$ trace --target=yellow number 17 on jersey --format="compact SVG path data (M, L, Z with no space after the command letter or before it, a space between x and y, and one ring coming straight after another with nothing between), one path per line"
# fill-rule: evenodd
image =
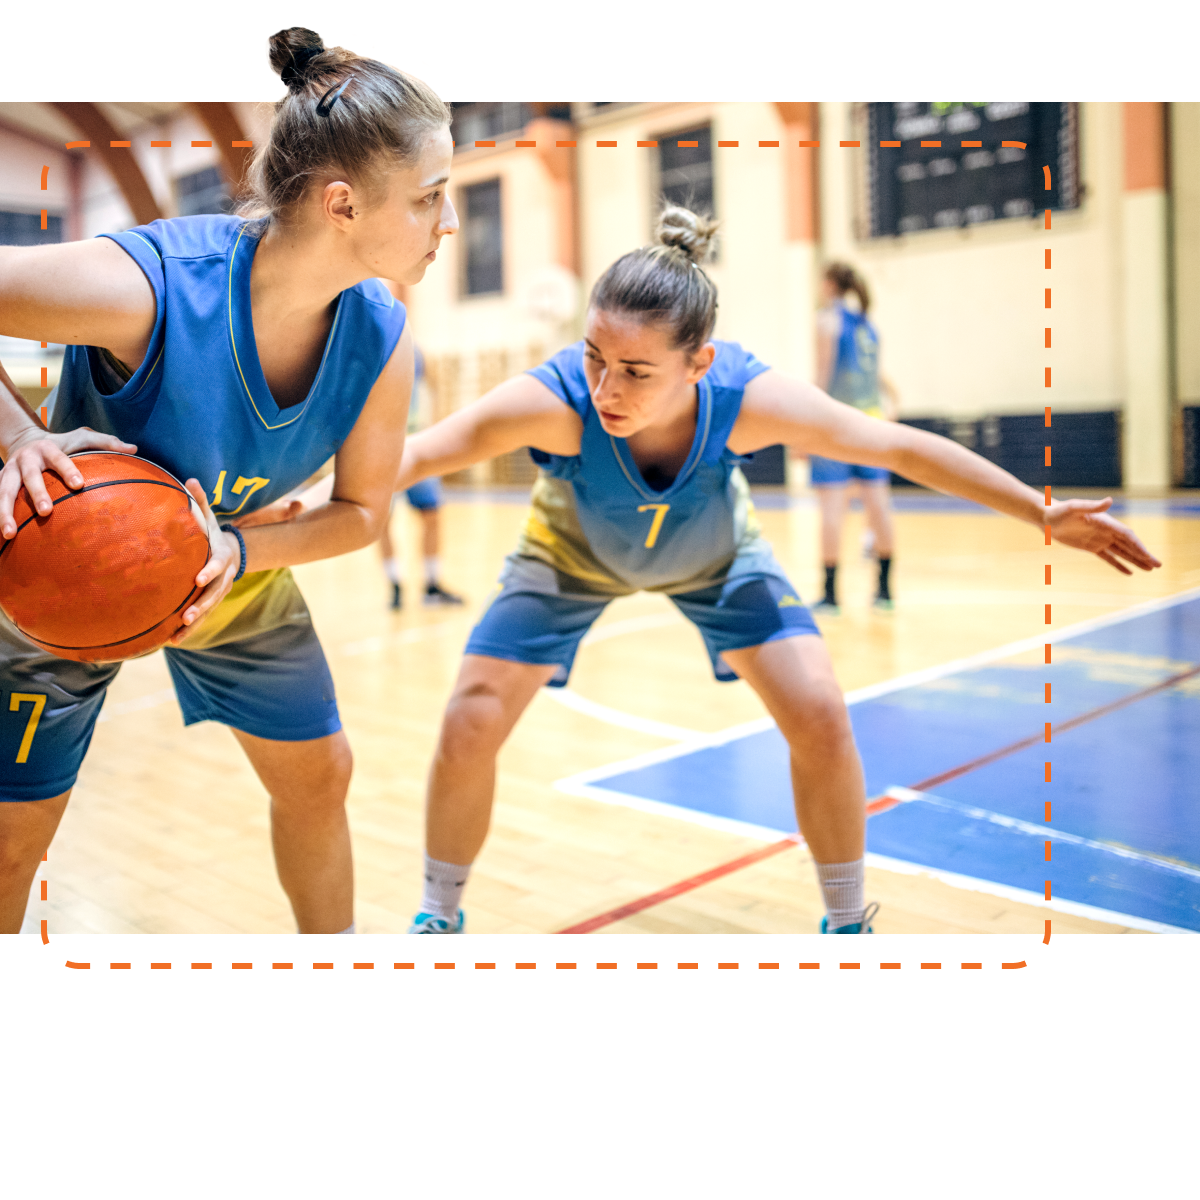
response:
M661 504L648 504L637 507L639 513L654 510L654 515L647 538L644 544L645 548L654 548L665 517L671 505Z

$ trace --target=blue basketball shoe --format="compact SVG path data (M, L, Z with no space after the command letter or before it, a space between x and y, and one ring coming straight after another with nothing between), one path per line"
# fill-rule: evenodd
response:
M827 928L828 917L823 917L820 924L820 934L859 934L863 933L872 934L873 930L869 923L876 915L880 907L879 903L873 903L865 909L861 922L845 925L832 930Z
M412 925L408 931L409 934L459 934L463 933L465 921L465 914L459 909L454 920L422 912L417 914Z

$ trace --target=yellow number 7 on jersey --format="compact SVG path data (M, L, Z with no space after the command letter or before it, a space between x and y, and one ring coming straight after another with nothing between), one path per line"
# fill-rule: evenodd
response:
M33 707L24 734L20 743L15 761L18 765L27 762L32 742L47 699L46 694L26 694L13 692L10 697L9 711L18 712L22 703L32 703Z
M644 544L645 548L654 548L663 523L665 516L669 509L670 504L646 504L638 507L637 511L640 513L651 510L655 512L648 535Z

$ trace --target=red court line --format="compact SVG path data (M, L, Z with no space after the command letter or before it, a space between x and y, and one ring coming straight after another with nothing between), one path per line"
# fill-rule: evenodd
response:
M799 844L801 840L798 835L788 837L711 869L678 882L664 889L628 903L580 923L562 929L556 932L567 934L589 933L597 929L618 921L750 865L774 856Z
M1097 719L1146 697L1174 686L1200 673L1200 664L1165 680L1050 727L1054 733L1061 734L1092 720ZM912 785L913 791L926 791L1044 740L1049 742L1050 738L1040 734L1025 738L957 767Z
M590 933L778 854L804 842L797 833L747 854L576 924L556 931L562 934ZM1053 726L1054 732L1063 733L1200 674L1200 664L1158 683ZM947 771L918 782L910 788L914 791L926 791L1040 742L1044 735L1038 734L1020 740ZM887 795L868 802L866 812L870 816L896 806L901 802Z
M772 857L797 845L803 844L803 840L797 833L706 871L680 881L668 887L577 924L557 931L559 933L588 933L652 907L741 869ZM888 796L867 803L867 815L893 807L897 802Z

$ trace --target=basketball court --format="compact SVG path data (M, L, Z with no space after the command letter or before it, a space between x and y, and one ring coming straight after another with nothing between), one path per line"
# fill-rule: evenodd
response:
M1161 571L1128 579L1081 555L1043 545L1038 533L965 503L898 491L897 610L885 615L869 609L873 565L861 557L862 513L853 511L845 532L843 613L822 623L851 711L869 788L867 898L881 901L878 932L1040 932L1049 916L1055 935L1072 932L1191 932L1200 928L1200 828L1186 802L1195 765L1196 635L1200 622L1200 504L1188 499L1127 502L1120 515L1167 563ZM494 829L472 876L468 931L545 934L590 923L598 932L814 932L822 911L812 863L802 844L760 855L794 831L783 743L747 685L714 683L698 635L663 598L644 594L613 603L583 645L567 690L543 689L502 753ZM48 904L30 904L58 932L287 932L295 926L271 864L266 795L222 726L183 727L161 654L127 663L110 691L89 755L43 872L52 880ZM525 514L523 490L451 491L444 509L444 578L469 598L467 609L389 609L375 549L296 570L327 652L356 762L349 802L361 933L403 932L419 898L424 778L463 645ZM763 489L756 498L766 533L806 599L817 589L817 515L811 493ZM398 512L410 579L420 571L415 520ZM1044 666L1043 607L1052 602L1052 667ZM1045 798L1053 798L1053 824L1043 831Z
M859 263L874 292L886 367L904 394L901 419L964 444L1056 497L1118 495L1115 511L1166 565L1128 578L991 511L916 488L896 488L895 611L871 609L877 566L862 552L863 512L852 509L841 545L840 615L818 618L849 706L868 781L867 899L879 901L878 933L1033 932L1200 932L1200 824L1192 810L1200 688L1200 500L1200 450L1200 358L1185 335L1199 311L1200 106L1147 104L541 103L455 104L453 200L463 224L427 281L403 294L427 366L424 421L443 417L580 336L585 290L615 257L644 241L655 196L716 212L722 247L710 267L723 297L716 337L740 341L786 374L814 377L813 323L821 265L840 257ZM542 689L500 756L496 816L466 898L469 933L815 932L823 910L810 853L794 835L786 746L748 685L714 683L698 634L664 597L644 593L612 603L585 641L567 689ZM129 660L112 686L66 815L36 882L24 929L56 932L285 933L295 924L273 868L266 794L226 728L207 723L184 729L163 657ZM359 932L403 932L420 902L425 777L464 645L523 522L533 467L520 451L458 473L442 510L441 576L466 606L424 609L416 601L423 570L414 515L398 506L408 607L392 612L376 548L295 569L329 660L356 765L349 800ZM223 212L270 120L266 106L233 101L201 104L4 104L0 137L11 195L0 215L0 241L34 246L173 216ZM746 468L765 533L806 603L821 597L817 498L782 445ZM0 349L34 408L47 402L62 350L9 339ZM1126 299L1152 293L1170 273L1175 291L1158 308Z

